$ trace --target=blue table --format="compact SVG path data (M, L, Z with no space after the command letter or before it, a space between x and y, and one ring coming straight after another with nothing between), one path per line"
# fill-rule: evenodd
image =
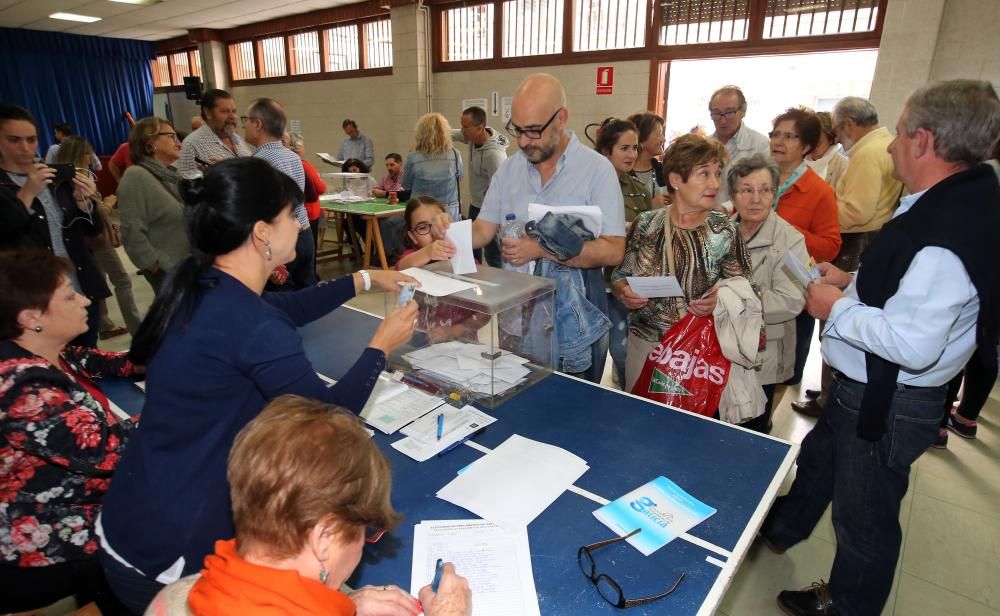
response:
M613 499L662 474L719 511L690 532L689 538L675 540L647 558L623 542L594 552L599 570L619 582L628 599L662 593L682 571L688 574L676 591L664 600L630 610L628 614L714 614L798 451L795 445L555 373L489 412L499 420L476 439L477 444L493 449L514 433L564 448L585 459L591 467L577 482L573 491L567 491L528 526L533 571L541 614L610 614L617 611L605 602L579 570L576 553L580 546L614 536L611 531L592 516L601 499ZM461 447L445 456L419 464L388 446L402 436L377 434L375 439L393 466L393 503L406 517L399 530L366 548L361 566L349 582L353 585L390 583L409 588L414 524L424 520L473 518L472 513L435 497L437 491L455 477L458 470L483 455L471 447ZM377 326L377 317L344 307L300 330L309 356L319 372L336 379L346 372ZM141 409L142 392L127 383L103 383L109 396L125 409Z

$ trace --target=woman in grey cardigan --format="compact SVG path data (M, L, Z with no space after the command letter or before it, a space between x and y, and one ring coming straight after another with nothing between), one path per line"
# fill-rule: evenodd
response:
M130 157L133 163L123 174L117 193L122 226L121 231L123 248L156 292L170 268L190 254L190 247L184 224L184 208L177 191L178 175L172 165L180 157L181 145L172 126L166 121L153 116L138 122L132 130L129 139Z

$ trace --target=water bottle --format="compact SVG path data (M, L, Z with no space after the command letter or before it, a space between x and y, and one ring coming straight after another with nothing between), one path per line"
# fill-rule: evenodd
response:
M505 216L506 221L502 227L500 232L501 239L521 239L525 237L524 231L522 227L518 222L514 213L510 213ZM530 273L532 268L532 263L528 263L516 266L504 259L503 268L509 270L524 273Z

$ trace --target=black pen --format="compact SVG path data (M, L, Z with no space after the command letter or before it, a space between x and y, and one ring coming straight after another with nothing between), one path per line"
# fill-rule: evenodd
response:
M472 433L450 445L437 454L437 457L441 457L455 449L470 439L474 437L478 436L483 433L487 429L484 427Z

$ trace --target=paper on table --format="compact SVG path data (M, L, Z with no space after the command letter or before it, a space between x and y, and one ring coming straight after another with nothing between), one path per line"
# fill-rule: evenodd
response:
M474 616L507 616L511 614L522 616L538 616L540 612L534 584L527 531L524 527L511 531L504 529L485 520L425 520L415 526L411 572L411 594L416 597L419 590L433 579L437 558L453 563L457 573L467 579L474 599Z
M589 468L584 460L564 449L522 437L516 433L494 450L476 462L474 466L442 488L436 495L442 499L462 507L492 522L509 529L526 526L555 500Z
M782 263L797 280L801 283L803 287L807 287L812 282L819 277L819 273L814 266L811 271L805 267L791 251L787 251L783 254Z
M423 462L483 427L497 421L494 417L485 414L470 406L465 406L461 410L445 404L401 430L408 437L392 443L393 448L419 462ZM444 415L444 426L442 440L437 440L436 435L437 417L439 413Z
M458 275L477 272L477 268L472 245L472 225L473 221L470 219L451 223L446 232L446 239L452 242L456 248L454 256L450 259L453 273Z
M629 285L635 293L644 298L680 297L684 297L684 292L675 276L649 276L647 277L625 277Z
M420 284L418 290L426 295L435 296L444 296L459 292L468 289L474 288L476 284L461 281L416 267L412 267L402 271L402 273L409 275L418 280Z
M376 400L375 391L360 414L366 423L386 434L391 434L443 404L443 400L409 387L401 383L395 384L402 387L403 392L394 392L390 395L381 397Z
M598 206L585 205L568 205L552 206L534 203L529 203L528 208L528 216L529 220L539 221L546 213L551 212L555 214L570 214L580 217L587 229L593 234L595 238L600 237L602 228L603 214L601 210Z

